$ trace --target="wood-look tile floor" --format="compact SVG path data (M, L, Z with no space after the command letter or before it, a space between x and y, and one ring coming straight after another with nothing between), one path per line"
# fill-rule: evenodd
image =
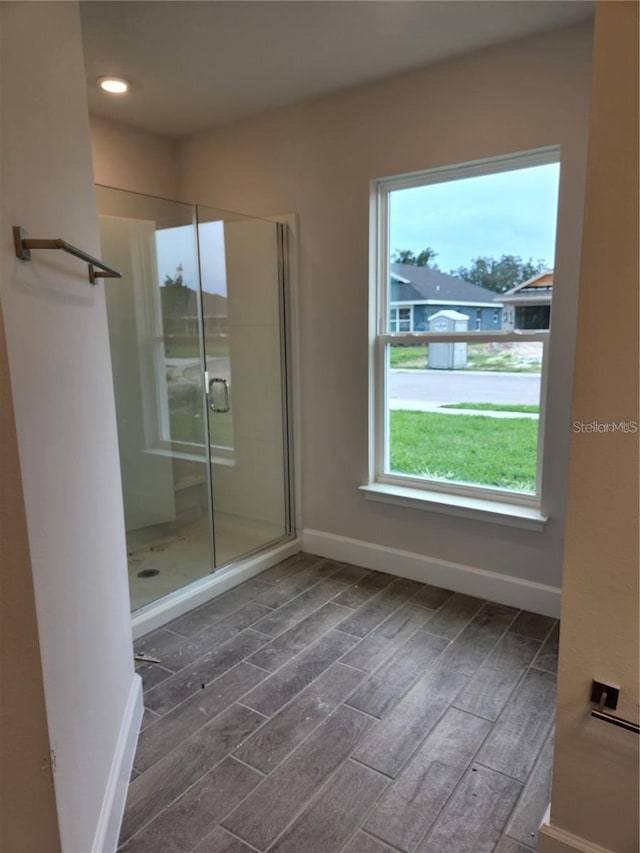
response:
M537 830L549 802L558 623L553 619L359 567L299 554L138 641L135 649L159 656L161 664L141 663L146 707L118 849L130 853L384 853L526 853L537 848Z

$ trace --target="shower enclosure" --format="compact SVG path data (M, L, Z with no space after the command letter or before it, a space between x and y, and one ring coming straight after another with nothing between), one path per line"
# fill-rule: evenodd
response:
M285 259L285 228L278 223L103 187L96 187L103 257L124 274L121 280L105 280L105 287L118 431L132 607L134 611L197 582L242 557L281 542L292 534L288 427Z

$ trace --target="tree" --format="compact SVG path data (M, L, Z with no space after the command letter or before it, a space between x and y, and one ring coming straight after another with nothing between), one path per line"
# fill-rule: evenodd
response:
M179 264L176 269L176 276L173 278L167 274L165 275L164 284L165 287L173 287L184 288L188 287L184 284L183 273L183 268L182 264Z
M161 295L163 315L165 326L169 329L168 323L173 319L180 317L184 314L188 306L190 295L193 291L184 283L183 267L180 263L176 269L176 275L172 277L166 274L164 278L164 285L161 289Z
M416 255L412 250L400 250L396 249L391 259L393 263L412 265L422 267L429 267L436 268L429 263L438 255L431 247L427 247Z
M533 261L531 258L525 262L521 257L512 255L504 255L499 259L484 257L477 257L471 261L469 267L460 267L456 270L450 271L450 275L460 278L479 286L499 293L503 293L511 288L532 278L548 267L544 260Z

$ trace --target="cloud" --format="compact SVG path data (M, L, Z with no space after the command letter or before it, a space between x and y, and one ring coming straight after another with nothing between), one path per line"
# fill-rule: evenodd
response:
M499 257L504 254L518 255L526 259L543 260L552 267L554 261L559 173L559 163L469 178L395 191L390 195L390 250L410 249L417 253L428 245L438 253L436 263L445 271L466 265L474 258L480 256Z

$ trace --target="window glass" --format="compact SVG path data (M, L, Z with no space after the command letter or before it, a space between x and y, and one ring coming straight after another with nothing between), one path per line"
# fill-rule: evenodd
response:
M385 297L377 301L387 315L377 318L376 327L396 336L411 333L413 338L381 340L375 367L378 418L375 433L376 476L412 485L487 489L539 498L541 475L539 464L544 411L543 376L550 325L560 165L555 152L487 163L486 167L454 167L450 170L376 182L377 215L385 218L375 233L386 235L386 255L378 249L377 285Z

